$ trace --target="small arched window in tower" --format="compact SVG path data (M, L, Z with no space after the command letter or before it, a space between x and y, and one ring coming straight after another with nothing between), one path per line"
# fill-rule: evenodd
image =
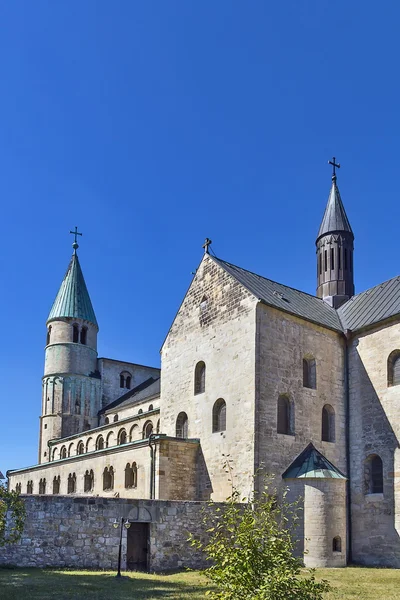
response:
M75 493L76 491L76 474L74 473L70 473L68 477L67 493L70 494Z
M77 324L73 324L73 341L74 343L78 343L79 341L79 327Z
M320 252L319 255L319 273L321 276L322 272L322 252Z
M400 385L400 349L395 349L397 350L392 351L388 358L387 365L387 383L388 387L393 386Z
M206 367L204 362L202 360L196 364L195 370L194 393L195 394L205 393L205 385Z
M66 446L63 446L61 449L60 453L60 457L61 459L65 459L67 456L67 451Z
M29 494L33 494L33 481L31 480L30 479L27 483L27 492L25 493Z
M104 440L103 436L100 435L97 439L96 442L96 450L100 450L104 449Z
M334 248L331 248L331 270L334 270L335 266L334 253Z
M331 405L328 404L323 407L322 412L322 435L321 437L322 441L335 442L335 411Z
M315 358L309 357L307 358L303 358L303 387L312 389L316 389L316 363Z
M39 482L39 494L46 494L46 480L44 477L43 479L41 478Z
M324 250L324 271L327 272L327 250Z
M81 455L84 454L85 448L84 450L84 445L83 441L80 441L77 445L77 455Z
M56 476L55 476L53 480L53 495L56 495L60 493L60 475Z
M93 470L86 470L84 477L84 492L88 492L93 491L94 483L94 474Z
M130 375L129 374L126 378L126 387L127 389L131 389L131 379L132 379Z
M88 331L87 327L82 327L80 334L80 343L84 345L86 345L87 341L87 331Z
M277 433L289 435L294 435L294 423L293 404L290 400L287 395L280 395L278 399L277 408Z
M337 536L333 538L332 548L333 552L339 552L339 554L342 550L342 546L341 537L339 536Z
M179 438L188 438L188 418L186 413L184 412L180 412L177 418L176 425L176 437Z
M364 465L365 487L365 494L383 493L383 465L382 460L378 454L373 454L368 456L366 460Z
M104 491L108 490L112 490L114 487L114 471L112 466L108 468L106 466L103 472L103 489Z
M46 345L49 345L51 340L51 331L52 327L50 324L47 330L47 336Z
M118 445L126 444L127 442L127 434L125 429L121 429L118 434Z
M143 439L146 439L150 437L150 436L153 432L153 423L150 421L146 421L146 422L143 428Z
M132 462L132 467L128 462L125 468L125 487L126 489L135 488L137 487L137 467L136 462Z
M347 250L345 247L344 252L344 270L347 270Z
M338 247L338 269L340 270L342 267L342 259L341 261L342 255L342 248L340 247Z
M212 432L221 432L226 430L226 402L220 397L214 404L213 408L212 419Z

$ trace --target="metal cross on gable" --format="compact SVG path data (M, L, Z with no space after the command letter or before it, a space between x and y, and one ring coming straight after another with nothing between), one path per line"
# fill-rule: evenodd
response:
M75 227L75 231L70 231L69 233L74 235L75 236L74 241L75 245L77 242L77 237L78 235L82 236L83 234L78 232L78 229L76 225Z
M209 252L209 247L212 243L212 240L206 237L204 245L201 247L203 247L206 254L210 253Z
M335 177L336 179L336 168L340 168L340 164L338 163L336 163L336 159L334 156L332 161L330 160L329 159L328 164L331 164L333 167L333 173L332 177Z

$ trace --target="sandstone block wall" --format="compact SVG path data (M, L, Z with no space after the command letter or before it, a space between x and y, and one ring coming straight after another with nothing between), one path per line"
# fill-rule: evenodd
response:
M277 475L277 483L281 482L279 477L310 442L338 468L346 475L344 357L345 359L344 341L336 332L326 329L259 303L257 310L257 343L256 390L256 459L258 464L264 464L268 473ZM277 433L277 403L280 394L287 395L294 404L294 435ZM335 412L335 442L322 442L322 409L325 404L330 404ZM316 361L316 389L303 387L303 357L314 357Z
M350 422L350 466L353 560L362 564L390 566L400 568L400 452L399 448L400 432L400 386L388 387L387 374L387 360L392 351L400 348L400 323L392 323L378 329L367 331L357 336L352 340L349 350ZM365 459L372 454L379 454L383 463L383 494L368 494L364 469Z
M120 521L122 517L132 522L149 522L148 559L148 570L153 571L166 571L180 567L201 568L205 566L204 556L192 548L187 542L188 532L203 536L201 517L203 502L182 502L118 499L112 498L81 498L55 497L26 497L27 518L22 538L18 543L0 549L0 566L15 565L26 567L63 567L80 568L117 569L120 530L113 527L114 520ZM123 543L122 568L126 569L127 531L123 529Z
M127 372L132 376L131 385L131 390L151 377L155 379L160 376L160 369L136 364L132 363L104 358L98 358L98 368L101 374L102 386L102 407L104 407L130 390L120 387L120 372Z
M176 436L176 420L181 411L187 412L188 420L188 437L201 439L201 453L199 459L199 472L202 478L199 487L202 500L211 496L216 500L225 500L231 493L231 484L223 466L228 455L232 461L236 484L246 494L251 487L254 464L254 440L255 332L255 307L258 300L249 293L207 255L205 255L172 325L162 349L161 426L162 432L170 436ZM221 397L226 403L226 430L213 433L212 416L214 403ZM201 361L206 364L205 393L194 394L194 376L196 364Z

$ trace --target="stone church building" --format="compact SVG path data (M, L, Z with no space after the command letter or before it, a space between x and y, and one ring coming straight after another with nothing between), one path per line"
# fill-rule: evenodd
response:
M122 502L149 500L154 515L149 522L160 523L157 501L173 517L206 500L224 501L231 492L231 484L223 466L226 455L232 460L235 484L246 495L252 487L254 474L262 464L280 486L288 486L290 498L302 497L303 511L298 535L300 550L309 566L344 566L348 560L400 568L400 276L355 295L353 259L354 236L341 199L334 170L328 202L316 240L316 297L270 280L212 255L206 239L205 253L161 348L161 369L97 356L98 324L78 258L76 236L72 258L48 317L41 409L38 465L8 472L9 486L33 502L45 501L44 515L51 503L108 498ZM156 544L155 530L150 530L149 544Z

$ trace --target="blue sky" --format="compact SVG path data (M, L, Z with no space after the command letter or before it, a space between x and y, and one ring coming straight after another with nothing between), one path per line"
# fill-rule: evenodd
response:
M159 348L201 258L204 237L211 237L215 254L226 260L308 292L315 293L315 239L329 192L331 171L327 162L334 154L342 165L337 180L355 235L356 291L360 291L398 274L398 187L400 123L399 110L400 80L398 76L400 4L396 2L299 0L281 2L221 0L173 0L65 1L24 0L0 4L0 192L2 211L0 272L3 285L2 306L0 471L36 463L45 338L45 321L71 255L72 236L67 233L77 225L83 233L78 253L99 323L99 355L158 366Z

